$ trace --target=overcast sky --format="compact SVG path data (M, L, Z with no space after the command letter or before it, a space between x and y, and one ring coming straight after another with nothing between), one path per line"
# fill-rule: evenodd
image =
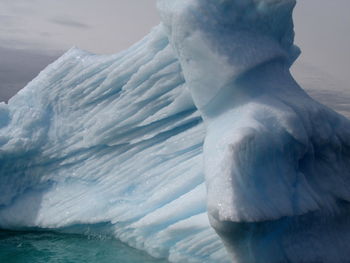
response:
M156 0L0 0L0 101L6 100L36 75L45 66L71 47L75 46L96 53L115 53L126 48L147 34L151 28L159 23L159 18L155 6ZM348 13L350 9L350 0L299 0L295 11L296 41L304 53L298 62L312 65L346 83L350 84L350 17Z

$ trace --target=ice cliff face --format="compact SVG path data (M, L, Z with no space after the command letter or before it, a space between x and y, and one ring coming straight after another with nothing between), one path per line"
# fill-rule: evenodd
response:
M291 0L221 0L159 0L158 4L163 22L143 40L126 51L113 56L99 56L73 49L51 65L6 104L0 104L0 228L35 227L110 234L137 248L145 250L153 256L167 258L172 262L299 262L347 262L350 249L349 219L350 183L350 124L348 120L310 98L297 84L289 73L289 68L300 52L293 44L292 12L295 2ZM228 257L221 239L229 253Z
M159 0L159 8L171 43L179 59L187 86L206 126L206 135L204 145L204 167L207 189L208 212L211 223L224 242L234 262L348 262L350 246L348 242L350 227L345 223L349 220L350 182L350 121L311 99L298 85L289 72L289 68L299 53L293 42L294 37L292 16L295 0L249 0L245 1L231 0L216 1L208 0L179 1Z

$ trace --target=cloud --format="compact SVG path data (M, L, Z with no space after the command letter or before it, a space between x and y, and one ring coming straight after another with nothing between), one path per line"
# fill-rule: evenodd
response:
M87 24L81 22L66 18L61 18L57 17L49 20L51 22L60 25L68 27L72 27L82 29L87 29L91 28L91 26Z
M35 50L27 50L13 49L4 47L0 47L0 101L7 101L21 89L30 81L35 78L42 69L55 60L61 53L57 52L54 54L41 53Z
M4 15L0 14L0 22L2 27L5 26L13 25L15 21L15 18L12 16L8 15Z

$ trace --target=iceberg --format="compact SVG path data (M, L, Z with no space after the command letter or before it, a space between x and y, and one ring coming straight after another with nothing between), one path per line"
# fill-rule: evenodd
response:
M180 62L186 83L196 106L202 117L206 127L206 133L203 152L207 193L208 213L211 224L222 239L233 262L348 262L349 241L349 205L350 197L349 120L310 98L295 81L288 70L300 53L294 42L292 12L296 2L292 0L255 0L249 1L227 0L177 1L161 0L159 7L168 36Z
M294 42L292 13L295 0L157 0L162 22L145 38L127 50L115 55L96 55L74 48L50 65L6 104L0 103L0 228L19 229L38 228L77 233L110 235L155 257L167 259L171 262L216 263L349 262L350 240L349 226L350 210L350 123L348 119L312 99L294 80L289 69L300 53Z
M48 67L6 104L0 104L0 227L7 229L39 228L78 233L111 235L136 248L146 251L154 257L165 258L172 262L229 262L222 243L210 226L206 211L206 196L202 160L202 148L205 131L202 120L186 88L181 69L162 26L158 26L144 39L126 51L119 54L104 56L95 55L73 48Z

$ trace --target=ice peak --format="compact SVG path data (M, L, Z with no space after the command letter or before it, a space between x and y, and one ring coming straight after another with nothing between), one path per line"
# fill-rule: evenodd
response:
M259 65L277 59L283 60L286 65L290 66L298 56L300 51L294 44L294 35L292 15L296 0L249 0L245 1L235 0L224 0L220 1L206 0L177 1L159 0L158 5L162 20L167 30L170 41L175 50L182 65L187 83L191 86L194 101L199 109L206 106L218 93L222 89L241 75ZM203 90L203 86L210 86L208 90ZM210 77L217 74L215 79Z

